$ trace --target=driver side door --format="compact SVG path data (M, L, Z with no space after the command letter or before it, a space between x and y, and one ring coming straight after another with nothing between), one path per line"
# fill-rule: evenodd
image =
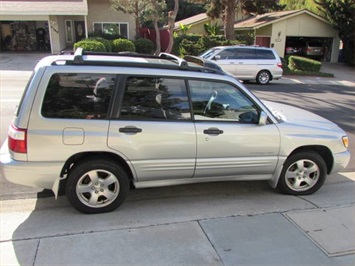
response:
M205 82L197 80L189 81L197 139L197 154L196 167L194 177L233 177L237 176L244 179L252 178L253 176L257 175L259 179L269 179L274 171L278 160L278 155L280 143L280 136L277 127L273 124L269 123L263 126L258 124L260 113L259 107L240 89L230 84L219 82Z

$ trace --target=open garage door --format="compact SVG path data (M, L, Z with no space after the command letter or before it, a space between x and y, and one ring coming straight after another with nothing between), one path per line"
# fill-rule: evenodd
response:
M0 21L1 43L1 51L21 51L25 52L36 51L50 51L50 42L48 26L48 21Z
M315 37L306 37L286 36L285 52L285 56L290 55L297 55L307 57L318 60L326 62L330 62L331 60L333 38Z

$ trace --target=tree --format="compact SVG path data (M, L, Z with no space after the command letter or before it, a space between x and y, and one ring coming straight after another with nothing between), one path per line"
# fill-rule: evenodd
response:
M314 0L318 5L319 10L324 17L339 31L339 36L343 43L343 48L344 62L354 65L355 59L354 55L355 49L354 47L355 43L355 4L354 0Z
M282 10L284 6L278 4L278 0L211 0L211 1L208 7L207 14L212 19L218 18L222 18L224 24L225 36L227 40L234 40L234 31L235 15L236 9L239 5L245 12L253 12L259 14L261 14L266 12ZM198 0L191 0L189 1L203 3L206 1Z
M319 15L319 11L318 6L314 1L315 0L280 0L280 4L285 6L285 10L292 10L307 9Z
M285 5L280 4L279 1L271 0L246 0L242 1L242 9L247 12L250 13L262 14L270 12L279 11L283 10L285 7Z
M110 0L111 6L114 10L120 11L131 14L135 17L136 29L136 36L139 38L140 34L139 30L140 24L139 18L142 11L146 9L148 4L149 4L149 0Z
M174 36L173 31L176 18L177 14L179 10L179 0L175 0L174 2L175 2L173 11L169 11L168 14L168 24L169 38L169 42L168 46L166 50L167 53L170 53L173 47L174 41Z

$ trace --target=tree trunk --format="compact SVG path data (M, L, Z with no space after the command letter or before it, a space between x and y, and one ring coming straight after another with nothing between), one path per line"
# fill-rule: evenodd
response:
M174 41L174 37L173 30L176 17L177 14L179 9L179 0L174 0L174 11L170 11L168 14L168 23L169 39L169 43L167 48L165 52L168 53L170 53L173 47Z
M136 38L137 40L140 36L140 27L139 23L140 25L139 14L139 10L138 1L136 1L135 4L135 15L136 31Z
M158 25L158 19L154 19L153 21L154 27L156 34L156 50L155 55L159 55L161 51L161 50L160 33Z
M225 38L228 40L234 40L235 38L234 30L235 14L235 10L236 6L235 4L235 0L229 0L226 2L225 17Z

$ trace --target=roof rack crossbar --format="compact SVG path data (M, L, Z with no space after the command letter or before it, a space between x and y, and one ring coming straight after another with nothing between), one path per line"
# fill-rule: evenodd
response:
M188 69L188 66L187 61L181 58L171 54L167 53L160 53L159 56L161 58L172 59L177 60L180 68L183 69Z
M78 47L75 52L74 55L74 63L77 64L82 64L84 61L82 55L83 57L83 53L84 51L82 47Z

